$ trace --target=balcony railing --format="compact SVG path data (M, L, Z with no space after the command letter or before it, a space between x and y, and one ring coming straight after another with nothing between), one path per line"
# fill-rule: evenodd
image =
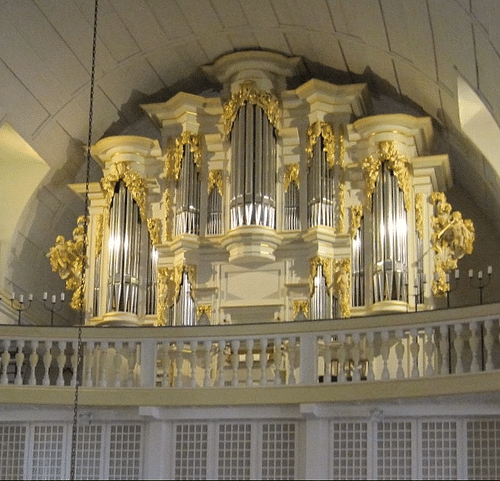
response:
M175 391L183 392L184 403L210 403L214 392L223 392L230 404L230 392L245 391L247 403L255 403L273 399L277 402L303 402L331 399L332 389L356 385L356 396L395 397L415 392L415 385L405 391L400 382L397 392L387 388L390 382L432 379L443 381L443 394L465 391L467 384L462 378L475 373L497 373L487 389L497 389L500 381L500 303L475 307L341 320L330 320L261 324L157 328L83 328L83 365L77 373L77 328L51 328L16 326L2 326L0 337L0 396L14 403L24 390L41 393L60 388L57 392L71 392L79 375L83 392L114 393L115 399L121 400L124 392L159 392L149 399L139 398L122 402L149 404L181 402L181 397L174 395ZM283 386L295 389L295 395L276 395ZM315 395L312 386L318 386L317 393L330 385L329 394ZM23 402L37 402L38 395L29 396ZM63 395L59 400L63 403L72 397ZM193 399L186 389L198 392ZM454 388L445 384L455 378ZM251 390L258 392L259 396L248 395ZM162 393L168 390L171 394L167 399Z

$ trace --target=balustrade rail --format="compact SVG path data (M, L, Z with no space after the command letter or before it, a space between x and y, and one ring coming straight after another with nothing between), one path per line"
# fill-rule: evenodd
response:
M83 328L83 365L78 373L76 368L77 354L76 328L46 328L4 326L0 335L0 385L73 387L79 377L84 388L152 388L158 389L264 387L338 384L424 378L495 370L500 369L500 304L472 308L353 319L291 322L287 323L159 328Z

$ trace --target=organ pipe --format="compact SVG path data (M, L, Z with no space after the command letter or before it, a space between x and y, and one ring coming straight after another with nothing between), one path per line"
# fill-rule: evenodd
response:
M222 234L222 198L217 188L213 188L209 194L208 198L207 213L207 235L218 235Z
M231 228L246 225L260 225L275 228L276 168L276 138L275 131L261 106L246 102L239 110L235 120L231 134L232 158L232 191L230 205L230 212Z
M404 203L404 192L399 188L397 179L391 170L383 162L375 189L372 211L373 247L373 278L374 302L379 302L385 300L394 300L407 301L407 296L406 288L408 275L407 216Z
M119 181L116 185L110 211L109 259L108 272L107 312L117 311L137 313L138 301L139 277L141 237L141 221L139 207L133 198L131 192L125 185L123 181Z
M175 235L180 235L186 233L197 235L199 234L200 213L200 175L198 171L190 145L187 144L183 146L183 156L179 179L177 182L177 195L175 225Z
M365 305L364 280L364 232L362 224L357 230L355 236L352 241L352 276L351 299L352 305L353 307Z
M311 296L311 319L323 319L331 317L331 301L325 277L323 273L323 266L318 264L316 275L313 282L313 292Z

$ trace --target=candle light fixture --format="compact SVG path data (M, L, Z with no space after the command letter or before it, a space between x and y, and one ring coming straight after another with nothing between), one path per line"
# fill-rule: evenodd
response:
M30 293L26 302L23 294L20 294L16 300L16 296L15 292L12 292L10 300L11 306L14 310L18 312L18 325L21 325L21 320L22 312L28 311L30 309L33 298L33 294Z
M468 275L471 286L476 287L479 292L479 302L482 306L483 302L483 289L489 285L491 281L492 273L492 266L490 265L487 269L487 276L486 280L483 276L483 271L479 270L477 274L477 282L475 283L474 277L474 273L473 269L469 269Z
M62 292L60 295L60 303L58 307L56 307L57 300L57 296L52 294L51 298L51 302L48 306L47 300L48 302L48 294L49 293L45 292L43 294L43 298L44 308L49 311L51 312L51 325L53 328L54 322L54 314L55 312L59 312L62 308L64 304L65 300L65 293Z

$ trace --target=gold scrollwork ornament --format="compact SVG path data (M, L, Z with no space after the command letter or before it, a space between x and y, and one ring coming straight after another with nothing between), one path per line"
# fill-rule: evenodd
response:
M309 314L309 301L305 300L294 300L293 303L293 319L296 319L300 312L302 312L305 318L306 317L307 318Z
M321 266L328 290L332 289L331 288L332 280L332 260L330 259L318 256L316 256L311 259L310 264L311 271L309 280L310 294L311 296L314 291L314 280L316 276L318 271L318 267Z
M339 301L341 314L342 318L347 318L351 316L350 290L351 286L351 260L348 258L335 261L334 274L334 290Z
M229 101L223 107L222 119L226 136L230 134L239 109L247 102L258 105L263 109L267 117L273 126L277 128L281 116L278 99L270 93L255 89L255 83L251 81L246 81L241 84L239 90L233 93Z
M314 148L320 135L323 139L323 149L326 153L327 161L330 167L333 168L335 163L335 136L333 127L328 123L320 121L317 121L310 125L307 131L307 143L305 149L309 159L312 159L314 154Z
M298 188L300 184L299 173L299 166L298 162L293 164L289 164L285 166L284 185L284 192L288 192L291 183L294 183Z
M193 160L199 171L201 167L201 148L202 136L199 134L194 134L188 131L184 131L180 136L175 139L175 144L167 151L166 168L166 172L168 176L171 172L175 180L179 181L180 172L184 155L184 150L185 146L189 146L190 150L193 155Z
M174 303L175 295L174 268L165 267L158 268L157 287L157 316L156 325L158 326L165 325L166 313L169 307Z
M56 238L56 242L47 255L53 271L58 272L61 279L65 280L66 285L66 289L73 291L71 307L77 310L83 310L84 306L84 278L83 271L86 260L86 256L84 252L85 246L85 216L80 216L77 220L77 226L73 231L73 239L65 241L64 236L60 235Z
M223 194L223 175L222 170L211 170L209 173L207 183L208 190L208 194L210 194L214 188L217 188L218 192L222 198Z
M472 253L475 236L475 230L471 219L462 219L462 214L458 211L452 212L452 206L447 202L445 194L441 192L435 192L431 194L431 200L435 207L435 214L432 218L432 228L434 232L431 237L432 248L437 253L434 257L435 263L435 278L433 282L432 288L434 295L439 296L444 294L449 291L450 286L446 279L446 273L457 267L457 261L467 254Z
M357 233L361 226L361 222L363 215L363 205L352 205L351 208L351 214L350 221L351 219L350 231L350 235L353 240L356 237Z

